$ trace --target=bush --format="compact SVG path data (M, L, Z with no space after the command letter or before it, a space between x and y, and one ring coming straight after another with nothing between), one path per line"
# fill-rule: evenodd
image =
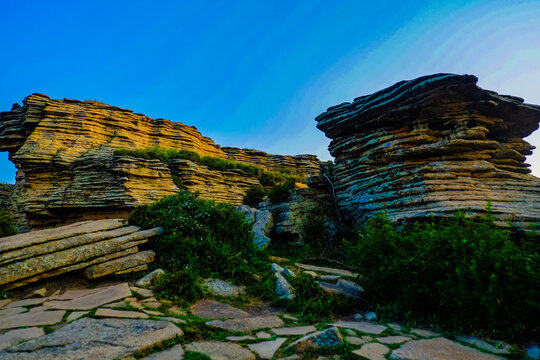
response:
M184 269L185 270L180 270L173 273L166 273L162 276L158 277L153 284L155 292L162 298L170 300L191 303L203 297L204 293L203 281L202 280L195 271Z
M164 232L153 243L156 254L156 265L160 266L172 273L179 271L186 270L204 277L216 276L223 279L242 280L246 282L253 281L258 277L257 273L266 267L267 261L267 254L257 249L252 240L252 225L246 221L245 215L237 211L232 205L200 199L195 195L182 191L176 195L167 197L151 205L139 207L133 211L129 219L130 223L145 228L161 226Z
M11 214L7 211L3 209L0 209L0 237L4 237L16 234L17 233L17 229L14 224L14 220Z
M468 332L487 330L491 336L496 335L511 337L536 331L540 318L540 260L538 251L526 246L532 242L524 241L520 243L512 240L510 231L495 226L489 213L485 217L474 219L467 218L462 214L436 222L422 224L416 223L396 229L384 215L377 216L368 222L364 229L357 232L356 244L351 247L352 253L366 289L366 294L373 304L380 304L401 314L407 314L408 320L433 321L445 328Z
M251 186L246 192L246 194L243 199L243 204L250 205L248 206L254 207L260 203L264 198L267 194L267 193L263 187L259 186Z
M268 196L271 202L275 204L282 203L288 201L289 197L289 191L295 188L295 180L289 177L286 181L279 185L274 186L269 193Z

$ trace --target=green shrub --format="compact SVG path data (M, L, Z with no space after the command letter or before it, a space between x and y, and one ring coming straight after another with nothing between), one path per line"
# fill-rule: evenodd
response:
M156 254L156 265L160 266L172 273L182 270L187 270L204 277L216 276L223 279L241 280L245 282L254 281L258 277L257 273L265 268L267 261L267 254L257 249L252 240L252 225L246 221L245 215L237 211L233 205L200 199L195 195L182 191L176 195L167 197L151 205L139 207L133 211L129 219L130 223L145 228L161 226L164 232L153 243Z
M179 302L184 302L191 303L203 297L204 293L203 280L196 272L190 269L185 269L183 270L179 270L173 273L166 272L164 275L157 278L153 285L155 292L162 298Z
M7 211L3 209L0 209L0 237L3 237L13 235L17 233L17 229L14 224L14 220L11 214Z
M282 203L288 201L289 197L289 191L295 188L295 180L289 177L286 181L279 185L274 186L268 194L270 201L275 204Z
M383 214L371 219L363 229L357 232L357 239L351 250L368 296L372 304L379 304L403 314L407 314L408 320L433 321L445 328L466 332L489 331L491 336L497 335L510 337L534 331L540 322L540 260L538 251L527 246L527 241L521 243L512 240L510 231L494 225L490 212L485 217L474 219L467 218L461 213L438 222L416 223L396 229Z
M243 199L243 204L250 205L248 206L254 207L260 203L264 198L267 194L266 190L260 186L251 186L246 192L246 194Z
M302 238L306 246L308 246L311 252L317 256L325 256L331 252L332 252L332 236L330 226L328 222L328 216L325 210L321 205L310 210L302 219L301 228Z

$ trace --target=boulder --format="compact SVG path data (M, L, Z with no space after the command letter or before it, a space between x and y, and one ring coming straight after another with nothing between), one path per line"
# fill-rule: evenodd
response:
M531 222L540 228L540 210L538 199L540 179L531 175L525 160L534 147L523 139L537 129L540 121L540 106L527 104L520 98L498 94L476 86L477 78L471 75L437 74L401 82L373 94L360 97L351 102L333 106L316 118L318 128L332 139L329 149L335 160L335 191L342 214L359 225L383 210L391 221L448 216L461 209L469 215L483 214L489 199L496 220L503 226L510 220L519 228L529 230Z
M267 210L261 210L253 208L247 205L237 205L237 210L245 214L247 221L253 222L253 240L258 248L262 248L266 246L270 243L270 238L268 237L273 227L273 223L272 216L271 212Z
M152 282L159 277L165 274L165 271L161 269L156 269L143 277L136 282L136 286L144 288L148 288L152 286Z
M308 350L314 350L318 349L335 347L341 345L343 341L342 337L337 327L332 327L325 330L314 333L303 337L290 344L287 348L292 348L298 353L307 351Z

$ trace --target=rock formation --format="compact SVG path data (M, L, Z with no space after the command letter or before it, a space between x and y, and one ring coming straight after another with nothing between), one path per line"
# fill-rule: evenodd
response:
M154 260L154 253L150 251L139 251L138 247L160 233L160 229L141 230L135 226L125 226L123 221L116 219L93 220L50 229L36 231L0 238L0 286L10 288L21 286L29 283L60 274L83 269L85 277L89 279L100 277L112 274L120 274L148 269L146 265Z
M34 94L24 99L22 107L15 104L10 112L0 113L0 151L9 151L10 158L18 168L14 199L15 212L22 215L18 220L20 226L38 227L52 224L110 217L125 218L133 207L148 203L179 191L172 177L178 178L190 191L199 191L202 198L229 202L237 204L241 202L247 188L259 182L255 176L239 171L217 171L187 160L176 160L167 165L159 161L114 155L117 148L139 149L157 146L167 148L190 150L201 155L226 159L230 157L239 161L257 164L268 169L277 170L285 169L306 174L318 171L318 160L315 156L305 155L292 157L271 155L256 151L228 148L224 151L210 139L202 136L195 127L160 119L154 120L144 115L94 101L54 100L43 94Z
M360 223L384 209L392 221L407 219L450 215L461 209L470 215L484 212L488 199L498 222L505 223L510 220L519 228L528 228L531 222L540 227L540 179L531 175L525 160L534 147L522 139L537 129L540 121L540 106L527 104L520 98L498 94L476 86L477 78L470 75L437 74L399 83L373 94L357 98L351 103L345 103L332 107L316 118L318 128L332 139L329 149L335 160L336 191L341 209L348 218Z

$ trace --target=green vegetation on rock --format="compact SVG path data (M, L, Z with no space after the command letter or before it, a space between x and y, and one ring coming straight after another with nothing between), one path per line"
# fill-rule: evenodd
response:
M461 213L437 222L413 223L397 229L383 214L371 219L364 228L357 231L355 239L350 247L350 259L357 267L369 301L372 305L379 304L379 310L386 309L404 320L435 323L443 328L465 332L483 331L491 336L513 337L526 334L536 336L540 319L540 257L537 242L530 236L512 237L511 231L494 225L492 216L489 210L485 217L472 219Z
M17 229L15 225L14 224L14 220L12 215L7 211L3 209L0 209L0 237L3 237L13 235L17 233Z

